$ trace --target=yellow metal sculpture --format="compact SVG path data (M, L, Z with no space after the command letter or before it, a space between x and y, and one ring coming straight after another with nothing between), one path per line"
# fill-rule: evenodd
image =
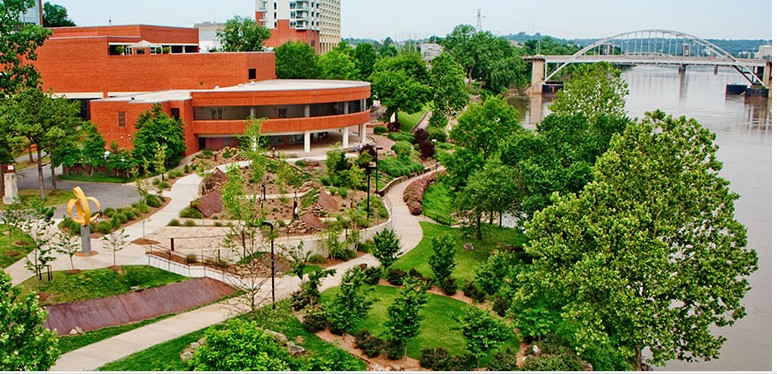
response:
M76 222L83 226L89 226L90 222L99 218L100 205L99 201L93 197L87 197L80 187L76 187L72 189L77 199L71 199L68 203L67 210L68 216L72 218ZM92 216L89 204L90 201L95 203L96 207L96 212ZM73 210L74 206L76 209L74 213Z

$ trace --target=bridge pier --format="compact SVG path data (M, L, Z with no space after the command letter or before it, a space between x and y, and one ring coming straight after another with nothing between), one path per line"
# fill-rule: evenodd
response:
M771 91L772 83L772 61L770 60L766 62L766 63L762 80L764 83L766 89L767 87L769 94L768 92L768 97L771 98L772 96L772 89Z
M714 71L714 75L717 75L718 73L718 69L719 69L718 65L715 65L714 68L713 73Z
M528 94L533 95L541 95L543 91L543 86L545 77L545 73L546 61L545 57L537 55L529 58L526 60L531 61L532 65L532 69L531 82L530 86L527 91Z
M679 68L679 72L680 74L684 74L686 71L686 69L687 65L683 64L681 64Z

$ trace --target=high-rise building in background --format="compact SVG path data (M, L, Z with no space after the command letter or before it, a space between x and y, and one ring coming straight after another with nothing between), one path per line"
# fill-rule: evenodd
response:
M256 0L256 12L255 16L257 21L271 30L273 36L265 43L269 47L276 47L287 42L300 41L307 43L316 49L317 53L325 53L337 46L341 40L340 31L340 0Z
M33 6L29 8L27 12L22 15L22 22L42 26L42 5L41 0L35 0Z

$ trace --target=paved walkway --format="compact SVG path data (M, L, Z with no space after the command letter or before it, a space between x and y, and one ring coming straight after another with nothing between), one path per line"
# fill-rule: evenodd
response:
M161 343L224 321L246 311L248 306L241 305L239 297L175 316L110 338L65 354L57 362L51 371L81 371L94 370L106 364ZM423 233L417 217L411 215L403 200L402 195L406 187L420 176L398 184L386 194L384 201L392 207L394 227L400 237L402 255L416 247L423 237ZM324 290L339 285L343 275L350 268L363 264L376 267L379 263L372 255L368 254L361 257L334 266L336 275L323 279L321 289ZM179 194L190 194L192 185L196 196L195 178L190 176L177 181L169 195L175 196L176 208L172 201L165 210L177 214L189 201L181 198ZM285 276L276 280L276 299L280 300L290 296L292 292L299 288L299 280L295 277ZM167 223L170 219L165 212L152 226L157 229L157 222ZM269 295L270 285L264 284L262 295ZM179 206L178 200L186 202L183 206ZM264 299L261 305L266 304L270 300ZM162 211L153 216L154 220Z

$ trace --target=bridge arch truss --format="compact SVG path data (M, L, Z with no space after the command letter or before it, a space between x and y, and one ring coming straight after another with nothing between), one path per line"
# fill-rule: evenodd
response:
M605 61L614 63L631 64L698 65L729 66L735 69L749 82L753 85L759 84L764 85L763 81L755 71L755 64L738 59L727 52L720 47L708 41L692 35L676 31L656 29L647 29L621 33L600 40L582 49L571 56L566 56L562 63L544 78L545 84L565 67L574 63L587 63Z

